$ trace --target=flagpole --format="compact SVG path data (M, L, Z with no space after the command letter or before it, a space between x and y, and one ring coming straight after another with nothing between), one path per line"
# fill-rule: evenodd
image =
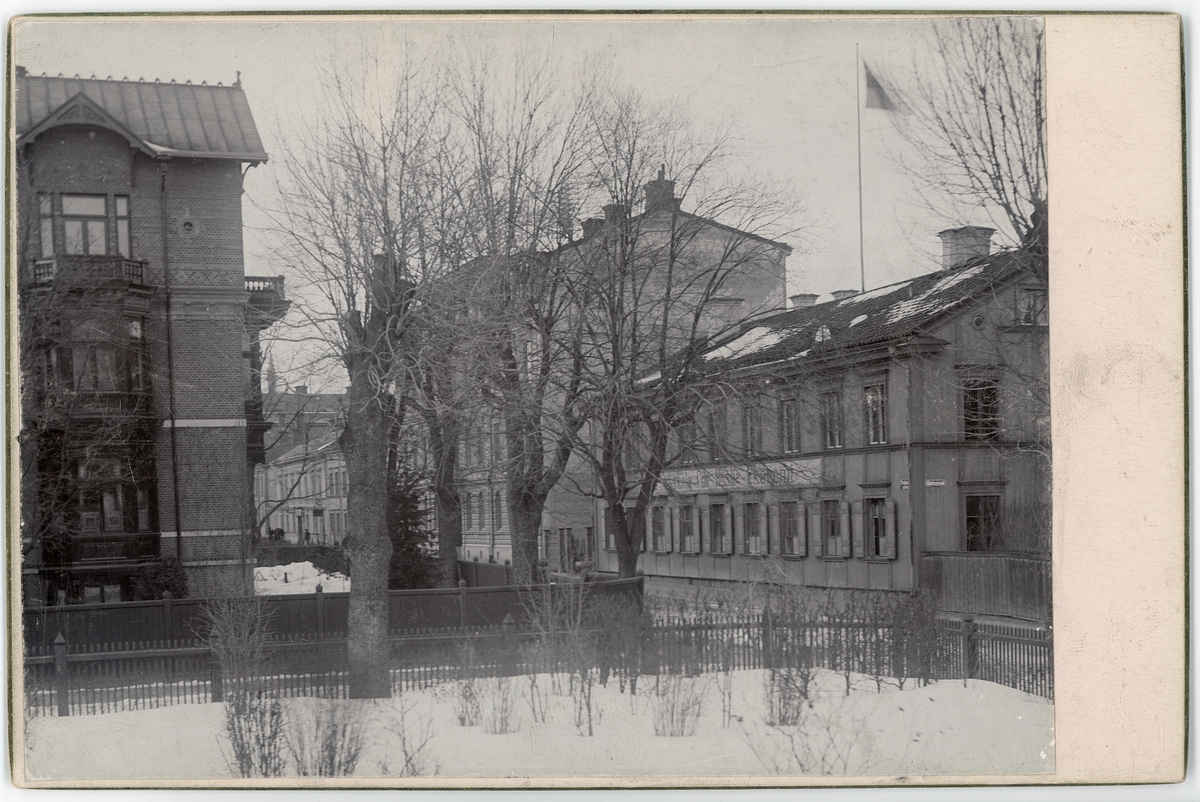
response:
M857 150L858 190L858 209L860 260L860 269L861 291L865 293L865 265L864 242L863 202L861 144L861 114L862 106L860 94L861 82L859 56L859 46L856 42L856 57L855 72L856 94Z

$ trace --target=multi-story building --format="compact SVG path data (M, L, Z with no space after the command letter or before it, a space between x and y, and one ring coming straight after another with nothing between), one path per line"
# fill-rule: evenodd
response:
M1045 255L1021 250L989 254L991 229L967 228L943 232L943 270L862 293L836 292L832 301L814 305L815 295L796 295L791 310L752 319L706 352L709 399L694 425L679 434L676 462L663 473L647 517L641 568L660 587L710 584L723 580L770 581L828 588L908 590L924 586L937 594L943 610L1041 620L1049 618L1049 419ZM596 504L598 569L616 571L616 554L602 504Z
M231 86L33 76L18 67L15 91L18 286L21 361L23 594L28 604L128 599L133 575L165 557L177 558L187 571L192 596L240 592L248 587L252 464L263 458L258 333L284 314L283 279L244 276L241 203L244 169L267 160L240 82Z
M589 304L585 297L624 292L625 321L644 330L646 344L665 316L670 321L664 346L670 350L717 333L747 316L784 308L788 245L682 210L674 183L660 174L644 186L644 206L638 215L622 204L605 205L602 216L583 220L581 236L550 252L501 262L481 258L456 275L456 287L471 286L467 303L481 308L473 311L502 326L525 370L538 356L537 336L545 333L534 329L523 343L521 309L548 303L539 296L530 304L521 301L528 292L560 298L572 295L563 287L548 286L555 280L574 283L574 303ZM506 562L512 558L507 481L508 435L504 404L484 404L463 426L458 468L463 534L461 556L467 560ZM580 565L593 565L596 557L592 500L582 489L592 486L591 466L576 457L546 500L539 533L538 558L553 572L574 573ZM546 421L545 449L552 451L553 429L562 423L551 414ZM583 346L592 367L604 359L603 347ZM543 315L565 322L573 315L542 309ZM552 391L538 402L552 408L558 400ZM623 287L603 286L605 277L620 277ZM601 324L589 336L602 338L608 335Z

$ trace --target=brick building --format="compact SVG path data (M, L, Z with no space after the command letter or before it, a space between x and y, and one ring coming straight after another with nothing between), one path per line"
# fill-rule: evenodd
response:
M282 278L244 276L241 203L244 169L267 160L240 83L230 86L32 76L18 67L13 107L16 135L19 306L23 428L22 491L23 593L29 604L128 599L137 572L167 556L179 559L188 573L191 595L239 592L247 583L253 463L263 457L258 335L286 311Z

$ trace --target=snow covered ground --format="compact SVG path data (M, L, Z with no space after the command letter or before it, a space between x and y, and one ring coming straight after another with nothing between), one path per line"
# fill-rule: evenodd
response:
M621 693L615 678L594 690L594 737L580 734L566 678L537 677L549 715L535 723L530 711L530 677L511 678L513 733L491 735L483 726L463 727L455 715L459 690L456 682L378 702L286 699L286 715L295 721L312 715L317 705L350 705L367 724L365 745L355 777L399 776L405 763L398 732L401 706L410 737L428 728L427 771L443 778L533 777L854 775L1033 774L1054 771L1053 705L1044 699L983 681L945 681L922 687L885 685L879 693L873 679L855 676L853 694L845 696L843 676L824 672L802 728L775 728L764 724L763 671L733 672L728 718L723 711L720 674L697 679L703 702L693 736L656 736L654 677L641 677L636 696ZM108 715L32 719L27 726L27 766L29 779L106 779L230 778L223 751L229 749L222 733L224 704L195 704ZM497 679L477 680L485 720L499 697Z
M309 593L314 593L319 583L325 592L341 592L350 590L350 578L338 573L329 574L318 571L310 561L270 567L259 567L255 569L255 595L275 595Z

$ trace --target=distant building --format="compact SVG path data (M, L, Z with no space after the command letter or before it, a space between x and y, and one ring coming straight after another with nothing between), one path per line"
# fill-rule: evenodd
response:
M237 592L249 585L251 465L263 457L258 335L286 311L282 278L244 276L241 209L243 169L267 160L241 85L231 86L33 76L18 66L14 98L22 424L22 588L26 604L127 600L138 572L168 556L181 560L195 596Z
M814 295L793 295L791 310L749 320L706 352L710 397L694 425L678 435L676 462L663 473L647 519L641 569L660 588L715 585L726 580L791 583L815 587L908 591L922 586L937 596L941 610L1045 621L1050 618L1050 452L1045 255L1024 251L989 254L990 229L966 228L942 232L945 254L943 270L865 292L834 292L834 300L816 305ZM596 504L598 570L616 572L617 560L603 505Z
M266 538L302 544L339 545L347 533L347 477L344 459L335 437L298 444L256 469L256 495L263 534Z
M610 260L621 242L635 250L629 264L671 264L675 297L672 304L673 337L690 339L693 310L700 307L699 338L718 332L749 316L785 307L787 245L682 210L674 185L662 173L644 186L644 206L640 215L617 203L605 206L603 216L583 220L582 235L552 252L513 258L507 262L526 262L526 269L509 269L503 264L491 280L487 271L496 265L486 259L477 260L455 276L459 286L475 286L467 296L484 309L475 312L499 321L512 315L512 298L521 296L523 288L504 285L512 275L537 274L555 263L570 271L586 272ZM463 538L461 552L462 559L504 563L513 557L507 507L506 431L502 408L484 405L464 424L458 462ZM574 456L563 479L550 494L545 505L538 547L539 557L550 572L572 573L596 563L597 553L592 500L579 489L592 486L591 468ZM698 277L720 275L715 293ZM651 282L664 282L668 273L661 268L653 272ZM644 288L647 299L666 288L655 285ZM512 318L511 325L520 328L522 321Z

